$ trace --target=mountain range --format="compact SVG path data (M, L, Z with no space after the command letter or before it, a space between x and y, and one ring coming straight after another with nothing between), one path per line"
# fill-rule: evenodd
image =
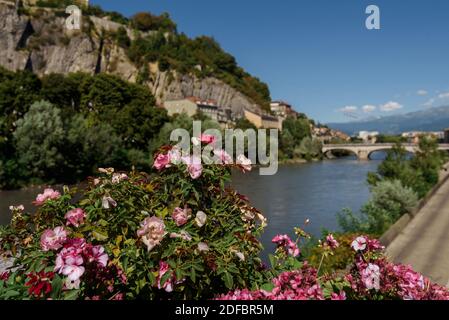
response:
M356 134L360 131L378 131L382 134L389 134L394 135L410 131L441 131L449 127L449 106L441 106L439 107L428 108L424 110L397 115L379 117L375 119L370 119L341 123L329 123L327 124L330 128L342 131L350 135Z

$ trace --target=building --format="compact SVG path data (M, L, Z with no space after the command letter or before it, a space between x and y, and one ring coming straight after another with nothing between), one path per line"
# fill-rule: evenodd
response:
M273 129L277 129L282 130L282 120L279 118L275 116L267 115L269 114L258 113L245 109L244 111L244 115L247 120L253 124L258 128Z
M431 137L438 140L439 141L445 141L446 137L446 131L448 131L448 139L449 137L449 129L448 129L444 131L428 132L422 131L417 131L405 132L401 134L402 137L408 139L406 140L410 143L418 144L420 140L420 138L424 136L429 137Z
M338 130L331 129L326 126L315 126L311 125L311 127L312 137L319 140L324 143L331 143L334 141L350 141L351 137L343 132Z
M265 114L264 114L261 116L262 120L262 127L266 129L275 129L282 130L282 121L280 118L273 116Z
M279 117L284 118L291 116L296 117L297 115L296 110L295 112L290 104L283 101L274 101L270 103L270 108L273 114Z
M191 117L198 113L199 111L213 120L218 121L218 107L215 101L211 100L204 100L194 97L189 97L184 99L167 101L164 102L164 107L167 111L169 116L172 116L176 114L186 113L187 115Z
M379 132L377 131L371 131L373 132L365 131L360 131L358 135L358 138L363 140L364 143L376 143L377 139L378 135L379 137Z
M448 128L444 130L444 143L449 143L449 128Z
M199 112L203 113L206 116L220 123L222 127L227 128L231 126L234 121L235 123L234 115L230 108L222 107L218 106L216 100L208 100L202 99L195 97L186 97L188 98L176 100L165 101L163 106L167 111L169 116L172 116L176 114L186 113L187 115L191 117L195 115Z

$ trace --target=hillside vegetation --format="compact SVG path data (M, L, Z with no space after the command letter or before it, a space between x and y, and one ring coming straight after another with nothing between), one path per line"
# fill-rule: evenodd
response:
M216 40L208 36L202 36L192 39L183 33L178 32L176 23L170 17L167 12L160 15L155 15L149 12L140 12L128 18L117 12L104 11L100 6L91 6L82 12L87 16L93 16L103 18L122 24L124 28L120 28L115 32L109 32L108 36L124 49L127 55L140 71L138 82L145 82L149 76L148 63L158 63L160 71L175 71L181 74L190 74L200 78L213 77L221 80L243 94L264 109L269 112L270 93L268 86L258 78L251 75L238 65L235 58L224 50ZM37 5L43 8L65 8L71 1L40 0ZM135 37L130 38L127 30L131 30Z

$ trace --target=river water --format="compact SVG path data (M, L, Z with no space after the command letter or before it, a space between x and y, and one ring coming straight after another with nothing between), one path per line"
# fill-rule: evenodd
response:
M372 161L359 161L354 157L349 157L332 160L293 165L284 165L280 166L277 174L272 176L260 176L257 169L245 174L237 173L233 175L232 185L241 193L248 196L254 206L261 210L268 219L268 225L261 239L267 251L271 251L274 247L270 241L275 234L282 233L293 234L293 227L298 226L303 226L306 219L310 219L310 224L304 229L315 236L319 236L323 227L330 230L338 230L336 213L346 207L358 212L360 208L369 198L369 190L366 180L367 172L375 171L384 155L375 153ZM32 202L38 193L42 192L42 187L11 191L0 191L0 224L7 224L10 219L9 205L23 204L28 211L33 208Z
M268 220L268 224L262 236L261 240L265 248L265 252L273 252L274 246L270 240L277 234L288 234L294 236L293 228L297 226L302 227L307 232L317 237L321 235L323 228L333 231L339 229L336 214L344 208L350 208L355 212L359 212L360 208L370 197L369 187L366 182L367 173L376 170L384 155L375 153L372 161L359 161L354 157L350 157L333 160L294 165L281 165L276 175L270 176L259 176L258 169L246 174L234 174L232 184L235 189L249 198L253 206L261 210ZM305 219L311 220L308 225L304 226Z

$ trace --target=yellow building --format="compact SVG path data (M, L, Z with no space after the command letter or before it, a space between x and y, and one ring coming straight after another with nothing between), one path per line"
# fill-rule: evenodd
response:
M273 129L277 129L282 130L282 121L277 117L276 117L269 115L263 115L244 109L244 117L258 128Z

